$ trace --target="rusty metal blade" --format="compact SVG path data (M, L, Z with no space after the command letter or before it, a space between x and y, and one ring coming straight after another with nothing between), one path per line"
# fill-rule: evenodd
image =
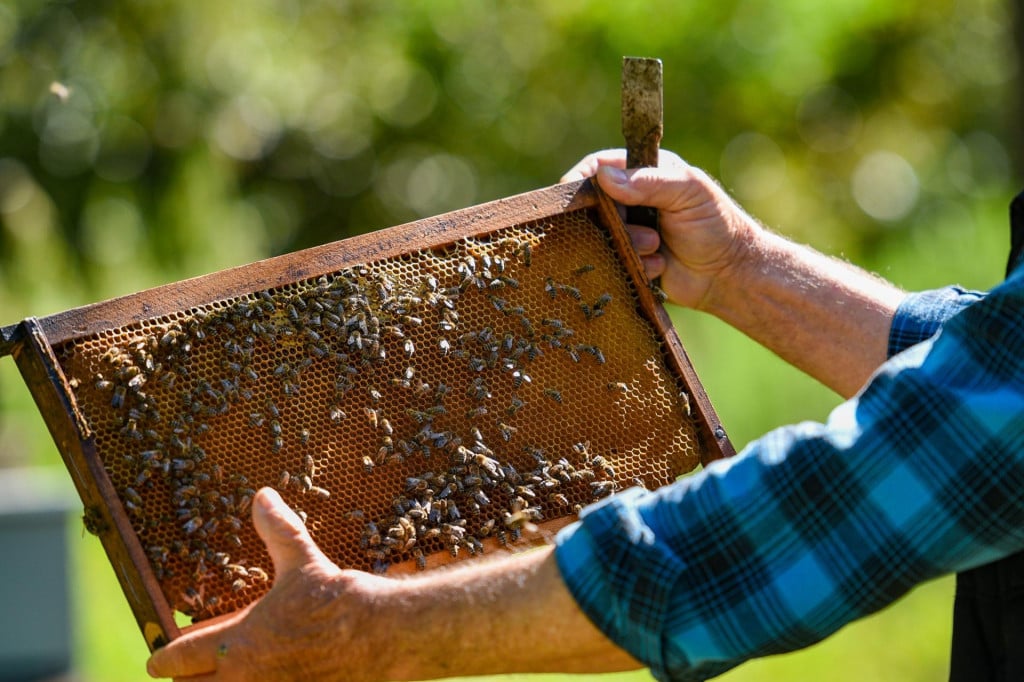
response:
M662 63L659 58L623 57L622 74L622 129L627 151L627 168L654 167L658 165L658 154L663 132L663 86ZM657 211L648 207L629 207L627 211L627 222L657 227Z
M622 132L627 146L627 168L658 166L658 151L663 132L663 81L661 60L652 58L624 57L622 69Z

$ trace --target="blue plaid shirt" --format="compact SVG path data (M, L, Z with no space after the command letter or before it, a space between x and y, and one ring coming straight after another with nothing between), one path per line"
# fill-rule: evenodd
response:
M836 407L825 424L803 423L771 431L730 460L716 462L700 473L656 491L627 490L593 506L557 536L556 556L563 578L582 609L607 636L645 664L659 680L704 680L750 659L812 645L852 621L883 608L923 581L983 564L1024 548L1024 319L1024 268L1020 268L987 295L951 288L909 295L899 308L890 330L890 356L856 397Z

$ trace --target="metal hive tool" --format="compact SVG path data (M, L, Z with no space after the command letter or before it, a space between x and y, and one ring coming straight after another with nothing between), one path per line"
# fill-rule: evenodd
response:
M561 185L6 327L0 340L0 352L13 354L82 497L87 528L100 537L151 649L179 635L174 610L201 620L241 608L270 589L271 563L247 516L252 495L261 486L275 486L304 519L317 543L341 566L389 573L429 568L477 554L525 547L573 520L584 505L633 485L656 488L704 463L732 453L731 446L637 257L613 204L588 181Z

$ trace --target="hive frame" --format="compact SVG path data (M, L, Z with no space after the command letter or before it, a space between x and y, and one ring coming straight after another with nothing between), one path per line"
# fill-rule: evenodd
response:
M72 477L84 506L86 528L99 536L150 651L178 637L182 632L164 595L119 496L96 451L90 427L77 406L73 392L52 347L92 334L222 300L313 278L357 264L366 263L485 234L515 224L546 219L566 212L588 209L595 211L598 223L606 229L628 275L632 279L640 307L664 343L667 362L688 390L691 410L702 449L702 465L735 452L685 352L666 311L654 295L615 206L589 179L546 188L328 244L43 317L31 318L0 330L0 354L12 354ZM540 524L551 532L568 522L563 518Z

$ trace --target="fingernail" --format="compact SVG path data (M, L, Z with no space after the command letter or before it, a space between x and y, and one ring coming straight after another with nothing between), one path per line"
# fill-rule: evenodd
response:
M617 185L622 185L628 183L628 177L624 170L611 166L602 166L599 168L599 172L606 179Z

